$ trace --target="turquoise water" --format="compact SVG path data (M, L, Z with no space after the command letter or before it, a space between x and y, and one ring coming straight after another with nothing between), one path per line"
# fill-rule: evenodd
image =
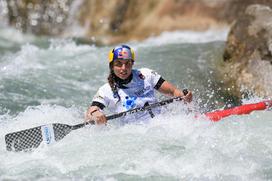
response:
M99 47L92 45L79 45L71 40L63 39L39 38L29 35L23 35L13 30L3 27L0 32L0 172L0 180L139 180L272 180L272 172L271 111L263 111L255 112L249 115L228 117L217 123L213 123L203 118L196 119L193 112L188 114L184 105L177 103L167 106L167 112L155 118L147 125L127 125L121 128L117 126L118 120L110 122L107 127L99 126L90 126L72 132L61 141L47 147L43 146L32 152L24 153L7 152L5 148L4 135L8 133L41 125L51 123L77 124L83 122L85 112L97 89L106 82L108 71L107 52L113 47ZM199 33L191 32L183 32L165 33L158 37L150 38L142 42L128 42L136 51L136 58L135 68L148 67L157 71L167 80L182 88L190 88L194 94L194 100L190 107L200 112L204 112L222 108L234 100L221 88L220 80L216 79L217 72L216 66L220 63L227 31L211 31ZM243 103L257 102L262 99L257 97L251 97ZM166 98L158 94L161 100Z

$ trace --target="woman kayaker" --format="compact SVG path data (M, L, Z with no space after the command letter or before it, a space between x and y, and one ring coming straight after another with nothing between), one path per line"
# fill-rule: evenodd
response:
M159 91L159 92L169 96L184 96L183 100L186 102L191 102L192 98L192 92L190 91L185 95L182 91L167 81L160 75L156 72L148 68L132 69L135 61L135 53L133 49L126 45L121 45L116 47L109 52L109 66L110 72L108 78L108 82L101 87L99 89L93 99L91 105L88 109L86 115L86 121L94 120L98 124L106 124L107 122L105 114L103 112L104 108L106 108L113 113L117 113L129 110L137 107L141 107L158 101L155 95L155 91ZM137 113L132 116L127 116L121 120L124 123L131 123L145 121L159 113L161 109L157 108L145 112Z

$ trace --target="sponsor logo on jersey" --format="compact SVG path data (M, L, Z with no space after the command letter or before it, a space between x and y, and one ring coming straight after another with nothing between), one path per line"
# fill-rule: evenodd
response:
M150 72L155 76L158 76L158 73L155 71Z
M141 73L140 72L139 77L140 79L144 80L145 78L145 76Z
M127 110L134 108L136 104L135 102L137 98L137 97L132 96L134 97L130 97L126 96L124 101L123 106L126 107Z
M93 101L94 100L99 100L103 101L105 99L97 93L94 97Z
M150 90L150 86L148 86L144 88L135 92L135 95L140 96L142 96L146 91Z

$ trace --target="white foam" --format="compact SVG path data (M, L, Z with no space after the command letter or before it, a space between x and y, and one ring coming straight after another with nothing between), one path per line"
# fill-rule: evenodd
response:
M173 44L178 43L204 43L216 41L226 41L228 32L230 30L227 28L223 29L212 29L205 31L201 32L191 31L182 31L168 32L164 32L160 35L156 37L151 37L147 39L142 43L145 43L155 45Z
M18 175L23 172L26 178L30 178L32 174L27 173L27 169L33 169L34 173L44 175L42 170L50 173L48 178L56 177L58 178L68 174L71 177L81 174L81 178L89 178L93 176L107 178L112 176L117 179L121 174L137 177L148 177L154 175L159 175L163 177L193 179L203 179L207 178L214 179L221 178L226 179L231 178L247 180L253 176L256 178L261 178L261 174L258 170L265 167L266 163L270 163L269 154L263 153L271 153L271 134L268 134L271 130L270 122L271 112L257 112L253 114L242 116L233 116L226 118L219 122L215 123L202 119L195 119L193 114L186 115L184 112L175 110L175 115L170 112L156 117L149 124L143 125L126 125L122 127L116 127L110 123L107 127L101 126L90 126L79 130L73 131L62 140L48 147L38 149L31 153L12 153L6 152L1 149L1 155L0 157L3 161L1 168L7 176L12 174L7 170L13 167L13 175ZM74 124L83 119L81 116L82 112L74 108L65 108L61 106L57 106L41 105L43 106L32 107L20 114L8 124L5 131L1 126L2 132L31 127L43 123L56 122Z
M30 70L33 69L42 69L43 67L37 60L37 56L39 49L39 48L33 45L27 44L23 46L22 46L21 50L15 54L8 56L5 57L3 62L1 63L0 64L0 72L2 76L6 75L7 76L18 76L25 72Z
M34 37L32 35L28 34L24 34L18 30L15 29L11 27L3 26L0 25L0 35L2 39L7 39L8 36L8 41L6 43L10 44L13 43L23 44L28 43L34 41ZM4 42L3 45L5 45Z

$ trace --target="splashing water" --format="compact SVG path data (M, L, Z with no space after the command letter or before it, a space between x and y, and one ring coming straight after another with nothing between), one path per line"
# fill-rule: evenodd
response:
M0 38L0 69L0 180L72 180L219 180L272 180L272 164L271 111L260 111L241 116L232 116L214 124L203 117L196 119L194 112L188 113L184 104L175 103L166 107L164 113L152 119L149 124L139 125L134 124L118 127L118 120L111 121L107 126L89 126L72 132L62 140L48 147L43 145L32 152L7 152L5 146L4 135L8 133L50 123L78 124L84 121L84 113L97 89L106 82L108 71L107 52L112 47L99 47L84 45L78 45L69 40L37 40L34 36L31 40L23 37L21 42L12 41L13 48L2 46L3 33ZM167 34L141 42L130 43L136 50L137 59L135 63L135 67L148 67L157 71L167 80L171 81L180 88L188 88L194 91L194 104L199 106L200 111L204 112L216 108L222 108L225 103L224 94L215 80L216 66L223 50L225 36L221 36L217 34L219 38L212 42L208 41L209 37L205 40L201 34L191 32L190 38L186 39L188 32L179 32L172 34ZM246 103L257 102L261 98L253 97L242 102ZM174 36L183 38L175 40ZM172 40L166 43L167 38Z

